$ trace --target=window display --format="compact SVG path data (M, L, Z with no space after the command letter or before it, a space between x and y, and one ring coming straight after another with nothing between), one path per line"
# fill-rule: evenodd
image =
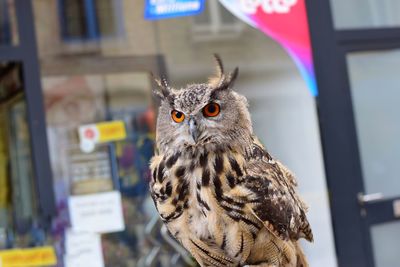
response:
M7 123L9 130L9 143L10 157L11 175L12 199L16 226L24 231L34 219L35 214L36 212L34 190L34 180L31 162L29 134L26 116L26 105L21 95L19 95L9 103Z
M108 146L96 149L96 151L91 153L83 153L79 148L75 147L68 150L69 157L70 183L71 188L70 189L71 195L87 194L114 190L111 168L111 162Z
M100 1L92 0L87 1L73 0L58 0L58 7L60 11L60 23L62 27L62 36L65 41L95 41L101 38L114 36L118 32L115 5L119 5L118 1L104 0Z
M135 263L149 261L160 266L171 266L171 260L175 266L187 266L183 257L169 245L168 234L161 232L161 226L148 192L148 185L150 174L148 163L153 154L155 133L155 112L151 92L151 80L148 72L132 72L130 73L114 73L102 75L93 74L78 76L51 76L43 78L50 150L53 169L58 211L59 215L54 221L53 229L54 235L59 242L59 255L65 254L67 258L69 252L64 249L64 236L71 223L71 212L66 205L73 196L90 194L93 196L118 189L122 197L121 201L125 225L125 230L115 233L101 235L105 266L136 266ZM89 153L82 152L79 146L78 129L83 125L107 121L122 121L125 125L127 136L124 140L96 145L95 150Z
M35 179L36 179L33 171L31 149L31 138L27 118L27 107L21 75L21 68L19 64L15 63L1 64L0 91L0 248L9 248L17 246L31 246L35 244L41 244L45 243L46 237L40 223L40 217L37 199Z

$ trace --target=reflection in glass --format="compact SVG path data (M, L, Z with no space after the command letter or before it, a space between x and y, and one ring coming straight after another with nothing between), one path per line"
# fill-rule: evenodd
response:
M400 195L400 180L398 175L400 171L399 159L400 157L400 144L399 140L400 132L400 90L399 86L400 50L392 50L394 51L353 53L348 56L348 64L350 76L351 91L357 130L365 187L366 193L383 193L385 197Z
M221 4L217 1L206 1L203 13L193 17L192 36L193 41L197 42L201 42L213 40L223 40L227 38L232 39L238 38L241 33L243 29L243 23L236 17L231 13Z
M373 250L374 255L375 267L387 267L398 266L399 262L399 258L400 248L399 244L400 236L400 222L392 222L373 226L371 229L372 242Z
M54 222L54 231L56 236L62 236L68 225L68 211L66 204L70 195L94 193L113 190L113 181L118 181L118 188L121 192L126 228L123 232L102 235L102 242L104 257L107 266L134 266L134 262L140 266L151 259L154 266L187 266L176 252L160 235L161 222L149 195L148 185L150 176L149 166L148 162L153 155L155 131L155 114L151 92L151 79L148 72L124 72L106 74L44 77L42 81L44 91L49 143L57 202L58 215ZM106 146L98 146L94 152L87 154L82 153L79 149L76 131L80 125L107 120L124 120L127 130L127 139L109 145L112 149L112 159ZM118 170L115 178L110 166L110 162L116 164ZM175 261L173 265L169 263Z
M340 29L372 28L383 27L396 27L400 26L400 16L398 16L400 8L400 1L396 0L330 0L332 9L335 28Z
M193 18L196 24L201 25L207 25L209 23L210 19L210 8L208 8L208 4L210 3L206 2L206 6L207 8L204 8L203 12L198 15L194 16Z
M0 67L2 74L0 81L0 142L0 215L0 228L17 230L19 232L25 232L29 230L36 217L35 189L34 176L31 159L31 153L30 136L27 118L27 109L23 90L23 86L20 77L20 68L18 64L14 63L2 63Z
M83 38L86 34L87 29L86 28L85 7L84 5L85 1L75 0L69 0L67 1L61 1L60 9L64 17L63 17L65 36L72 38Z
M85 153L80 150L79 146L75 145L68 148L69 173L71 186L70 191L72 195L90 194L109 191L113 191L113 184L111 168L110 155L107 146L98 147L96 150L91 153Z
M116 35L118 29L115 18L115 7L118 1L106 0L90 0L86 1L76 0L59 0L60 22L62 29L62 36L64 40L73 41L90 41L97 40L104 37L110 37Z
M95 2L95 7L98 24L99 32L101 36L112 36L116 34L116 25L114 15L114 5L114 1L106 0L98 0L96 1Z
M22 97L19 97L10 104L8 120L9 124L9 133L10 141L9 146L10 148L11 178L14 209L16 220L30 220L34 214L33 179L33 175L31 161L30 144L30 140L26 115L26 105Z
M15 7L14 0L0 0L0 45L16 45L18 42L18 33L16 16L15 11Z

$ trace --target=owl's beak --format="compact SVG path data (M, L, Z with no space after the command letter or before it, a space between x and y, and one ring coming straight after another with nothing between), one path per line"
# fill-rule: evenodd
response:
M192 116L189 120L188 125L189 123L189 132L193 139L195 143L197 142L199 134L198 135L199 131L198 133L197 123L196 121Z

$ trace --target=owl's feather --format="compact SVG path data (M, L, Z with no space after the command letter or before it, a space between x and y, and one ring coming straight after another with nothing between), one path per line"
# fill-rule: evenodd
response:
M297 183L292 173L282 164L278 161L275 161L259 143L255 141L252 146L251 152L247 157L247 164L245 168L248 176L243 178L243 185L258 195L258 199L251 204L252 210L259 220L261 220L270 231L284 240L292 239L296 240L303 237L310 241L313 241L312 233L305 214L307 210L305 205L295 191Z

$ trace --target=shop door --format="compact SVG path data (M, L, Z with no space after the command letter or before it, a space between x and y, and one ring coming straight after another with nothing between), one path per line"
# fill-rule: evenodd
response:
M400 18L398 14L400 7L400 1L365 0L348 0L314 1L310 0L307 4L311 30L315 64L319 90L318 103L327 177L331 200L332 218L339 266L359 267L391 267L400 266L400 124Z

